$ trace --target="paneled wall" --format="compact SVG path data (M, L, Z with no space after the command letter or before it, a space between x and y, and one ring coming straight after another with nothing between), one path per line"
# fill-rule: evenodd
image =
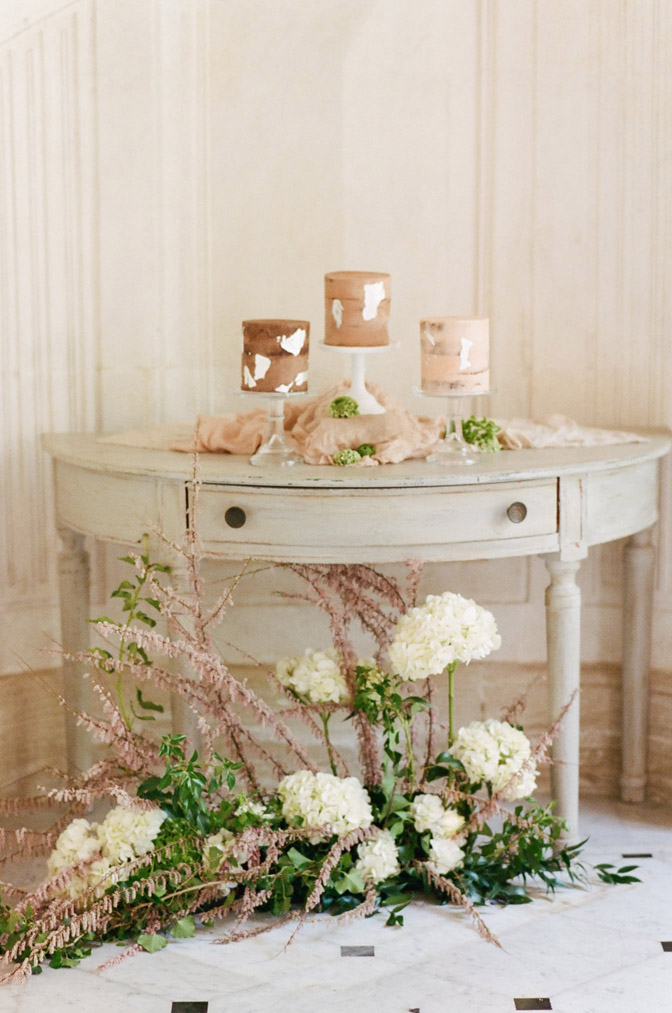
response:
M101 403L97 367L101 353L98 311L97 195L94 7L86 0L56 7L26 27L8 33L0 46L0 419L0 612L4 632L0 642L0 671L18 671L23 659L36 663L35 642L43 641L42 630L54 631L55 562L50 477L38 440L42 431L96 428Z
M48 469L38 445L41 430L131 428L244 406L237 395L241 319L250 316L306 316L321 337L323 273L345 267L390 270L393 286L392 332L400 347L377 359L377 379L417 411L438 412L442 404L416 399L418 319L425 314L490 314L496 396L478 408L503 417L561 412L587 423L622 426L672 424L670 359L672 222L672 4L667 0L267 0L27 0L0 11L0 316L2 386L0 671L19 671L23 660L43 668L58 661L37 653L47 634L57 637L54 574L55 552ZM504 631L503 661L534 663L543 659L543 565L529 559L431 569L432 586L460 588L492 606ZM591 663L619 661L620 546L595 552L580 574L585 595L584 658ZM669 671L672 646L672 490L665 472L656 599L654 664ZM268 655L284 613L262 584L248 599L268 609ZM316 346L311 364L313 389L319 390L342 366ZM96 588L101 600L115 574L98 550ZM297 650L310 642L310 628L301 631Z

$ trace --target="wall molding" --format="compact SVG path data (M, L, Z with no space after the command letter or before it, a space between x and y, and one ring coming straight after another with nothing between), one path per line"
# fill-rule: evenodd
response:
M0 242L0 301L3 315L0 337L3 398L3 463L0 490L4 528L0 561L0 607L55 595L55 563L50 471L39 443L39 433L49 430L91 430L96 420L97 277L96 266L95 143L93 96L83 82L90 83L95 59L93 2L78 0L49 11L23 25L0 43L0 78L2 90L0 216L2 223Z

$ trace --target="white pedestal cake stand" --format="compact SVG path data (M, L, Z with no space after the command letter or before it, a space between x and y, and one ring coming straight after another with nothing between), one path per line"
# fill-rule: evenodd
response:
M494 388L481 391L468 391L433 393L425 391L421 388L415 387L413 391L414 395L433 398L443 398L447 400L447 421L445 437L439 441L433 453L425 459L432 465L447 466L476 464L480 455L478 448L464 439L461 423L465 413L465 401L495 393Z
M399 343L377 346L344 346L327 344L320 341L320 347L338 353L350 356L351 360L351 378L349 395L357 402L361 415L385 413L386 409L366 388L366 359L368 355L380 354L399 347Z
M302 457L287 443L284 432L284 401L288 398L305 396L306 392L261 392L237 390L236 393L248 397L266 397L268 401L268 427L266 437L255 453L249 460L250 464L257 467L273 468L291 466L304 463Z

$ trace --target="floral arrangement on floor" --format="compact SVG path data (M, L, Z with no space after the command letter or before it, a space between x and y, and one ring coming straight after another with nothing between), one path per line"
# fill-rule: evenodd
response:
M417 896L464 907L483 937L496 942L476 909L485 902L524 903L540 884L548 890L583 879L578 846L562 842L563 822L531 796L555 729L533 746L510 714L454 728L453 702L459 666L487 656L501 645L494 618L487 610L456 593L432 595L415 605L421 566L409 562L406 588L366 565L288 565L305 588L288 597L313 603L328 616L334 645L282 660L266 674L287 702L279 713L230 671L213 644L213 631L227 616L235 586L206 608L194 521L198 489L195 481L190 524L180 560L191 576L192 594L187 598L172 585L168 568L150 562L147 552L126 558L136 573L113 593L123 604L125 621L96 620L97 630L107 643L82 656L102 709L102 716L79 714L79 722L110 747L108 756L80 776L34 799L0 802L5 815L60 805L65 809L47 832L23 828L1 832L9 857L46 855L49 876L32 892L2 882L0 950L5 981L17 981L47 962L53 967L73 966L104 940L129 944L114 962L133 952L161 950L169 939L195 935L196 928L225 918L226 934L216 941L229 942L269 928L245 926L253 912L271 912L277 925L327 911L344 920L386 911L388 925L402 925L404 907ZM186 702L193 716L190 734L152 736L152 722L162 707L142 695L150 684ZM358 746L358 765L354 774L332 740L330 725L336 711L348 719ZM352 628L359 624L376 647L373 658L359 659L352 644ZM438 720L436 686L448 697L447 729ZM114 803L99 823L87 818L93 807ZM626 870L603 869L603 877L624 882ZM308 736L323 755L320 765L306 746ZM137 685L133 699L128 700L128 676ZM298 720L306 734L291 730Z

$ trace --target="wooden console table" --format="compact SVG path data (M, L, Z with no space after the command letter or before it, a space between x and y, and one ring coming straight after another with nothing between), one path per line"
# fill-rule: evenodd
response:
M511 451L485 456L477 465L443 470L419 461L367 469L299 466L274 472L249 466L246 458L206 454L199 459L202 484L198 524L204 555L233 561L253 557L276 561L384 563L418 556L427 561L475 560L538 554L544 558L550 579L546 592L549 721L553 721L580 684L580 594L575 575L590 546L627 537L624 561L623 719L622 798L641 802L645 793L648 688L654 555L650 534L658 514L659 462L672 446L669 434L649 433L647 442L603 447ZM59 558L62 640L65 651L74 652L88 647L89 571L84 536L133 545L150 526L160 527L168 537L179 542L183 534L191 465L190 455L106 444L89 435L47 435L43 443L54 462L56 515L62 546ZM552 790L573 837L578 833L579 705L577 697L553 746ZM67 718L67 749L73 770L88 766L87 748L71 718ZM66 692L76 707L84 701L78 666L65 662Z

